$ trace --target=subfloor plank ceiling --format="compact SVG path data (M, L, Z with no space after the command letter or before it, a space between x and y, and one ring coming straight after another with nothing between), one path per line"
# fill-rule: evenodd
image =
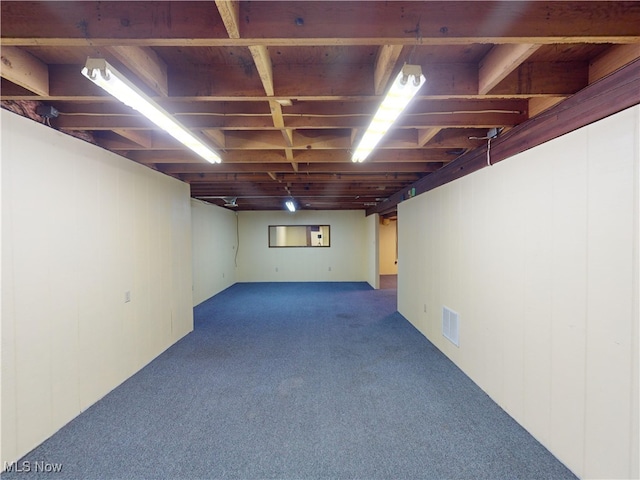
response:
M37 2L5 1L1 3L2 105L190 184L192 197L235 210L280 210L291 196L303 210L360 209L394 215L395 208L381 208L390 197L474 149L485 147L489 131L504 133L541 113L640 57L640 2L580 1L217 1L89 1ZM87 57L104 57L181 122L220 153L222 164L208 164L135 112L108 96L79 73ZM352 163L351 154L393 80L405 63L421 65L427 82L372 155L364 163ZM53 106L60 115L47 119L34 113L39 105Z

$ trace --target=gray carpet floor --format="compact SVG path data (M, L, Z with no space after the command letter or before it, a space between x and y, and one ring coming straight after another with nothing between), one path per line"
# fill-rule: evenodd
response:
M195 308L195 330L21 460L63 464L62 474L6 473L1 478L158 479L558 479L576 477L512 419L397 312L395 290L373 290L365 283L267 283L235 285Z

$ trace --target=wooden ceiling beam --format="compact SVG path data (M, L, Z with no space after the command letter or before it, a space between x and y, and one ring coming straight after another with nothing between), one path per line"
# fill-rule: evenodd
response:
M514 70L515 70L541 46L540 44L502 44L494 46L484 58L480 61L479 68L478 93L482 95L488 93Z
M271 97L274 96L274 92L273 69L271 59L267 47L263 45L251 45L249 48L261 81L267 96Z
M189 100L156 97L155 101L170 113L181 119L194 115L229 116L244 117L248 116L265 117L272 115L270 107L271 99L267 100L263 97L260 101L245 101L241 99L232 102ZM527 99L517 98L487 98L475 95L470 98L449 98L429 99L419 96L409 105L408 112L453 113L459 112L474 113L500 112L507 113L521 113L527 109ZM285 118L312 116L318 117L357 116L371 117L378 107L380 99L376 97L360 97L347 101L325 99L321 102L315 101L298 101L282 110L283 123ZM107 96L97 101L84 102L72 101L57 101L56 106L62 114L89 114L135 116L130 108Z
M364 165L351 162L343 162L341 163L316 163L300 164L300 172L334 172L341 173L345 172L390 173L429 173L435 171L443 165L437 163L397 162L384 162L368 163Z
M396 67L397 62L403 48L403 45L382 45L378 50L378 52L374 69L374 92L377 96L383 94Z
M151 147L153 142L152 137L152 132L150 131L140 130L114 129L113 132L124 138L133 142L141 147L146 149Z
M285 38L256 38L246 37L238 39L223 37L176 38L165 37L115 38L110 36L88 39L84 37L43 37L30 35L22 37L7 36L0 38L0 46L35 47L61 47L68 48L85 47L100 48L114 45L142 47L176 47L180 48L197 47L221 48L226 47L247 47L258 44L270 47L315 47L348 46L379 46L388 44L409 46L417 44L415 37L381 36L349 38L324 37L312 38L305 37ZM445 37L422 39L422 45L435 46L462 46L470 44L531 43L546 45L554 45L588 43L597 44L631 44L640 42L640 34L636 32L628 34L591 35L582 33L584 35L566 36L498 36L494 35L479 37Z
M336 83L335 78L327 74L326 67L321 66L292 66L277 77L276 87L280 96L296 99L310 99L340 101L345 99L358 100L371 100L371 106L380 100L375 98L371 83L372 68L350 69L349 74L344 80ZM170 73L170 93L172 100L215 101L265 101L264 91L261 85L245 75L244 70L240 66L225 68L224 76L213 70L193 70ZM586 85L588 70L587 62L537 62L524 64L499 84L491 93L494 99L533 95L546 95L555 96L572 94ZM417 100L434 99L482 99L478 92L478 72L475 64L432 64L425 68L425 73L428 77L428 86ZM110 101L103 91L78 73L81 67L72 65L51 65L49 69L50 82L49 97L58 100L95 101ZM218 78L216 82L209 81L212 76ZM376 110L369 107L369 116ZM274 66L274 76L276 70L282 66Z
M235 150L284 150L286 145L281 133L273 130L240 131L208 129L204 129L203 133L208 136L221 149L226 151ZM333 130L328 129L319 131L307 130L293 130L293 150L349 150L352 146L349 130ZM151 142L147 147L123 141L120 137L108 136L110 130L102 131L101 143L104 147L114 151L145 150L175 150L181 151L185 148L176 141L158 131L133 130L130 132L139 132L149 136ZM452 128L439 130L429 143L428 147L442 149L465 148L471 148L479 146L484 143L468 138L482 136L487 132L483 129ZM392 149L414 149L419 147L418 138L420 130L408 129L396 129L386 136L383 144L377 147L381 150Z
M401 183L418 180L424 175L413 173L303 173L280 173L276 174L272 172L227 174L221 173L209 173L203 174L174 171L171 173L180 173L184 175L183 179L196 183L203 183L208 184L254 182L270 184L285 183L299 183L303 184L318 183L363 183L380 182Z
M167 64L149 47L114 46L106 49L144 83L157 94L162 97L167 97L168 93Z
M366 165L342 162L344 163L319 163L299 164L299 173L410 173L432 173L442 166L442 163L388 162L370 163ZM282 173L296 173L290 163L283 162L277 163L224 163L213 165L202 163L198 164L164 163L154 164L158 170L169 174L176 173L231 173L266 173L270 172L275 174Z
M240 38L239 15L239 1L233 0L215 0L216 6L226 29L229 38L236 39Z
M206 137L213 142L214 146L219 149L226 149L226 139L225 132L221 130L217 129L202 129L202 134Z
M418 134L417 145L422 147L435 137L442 128L438 127L432 127L424 129L417 129Z
M98 10L93 2L55 2L56 14L68 22L51 22L52 2L4 2L0 4L3 21L3 46L10 38L14 45L54 45L102 46L107 45L152 46L309 45L374 45L415 44L415 34L409 31L419 23L421 44L518 43L634 43L640 41L640 7L637 2L619 2L593 1L585 6L584 2L494 2L489 9L485 2L433 1L416 2L406 1L380 3L368 1L318 2L301 2L292 7L291 2L240 2L238 17L244 19L241 38L230 38L225 23L224 11L230 10L235 22L235 7L212 9L207 2L160 2L130 1L126 3L126 14L118 7L118 2L106 3ZM304 24L305 38L301 38L300 26L291 21L292 16L309 20ZM319 18L340 18L339 22L312 22ZM131 27L147 23L149 28L137 29Z
M635 60L640 57L640 43L635 44L617 45L612 46L602 54L591 61L589 65L589 82L590 84L617 70L627 64Z
M214 165L201 163L202 164L186 163L165 163L151 164L158 170L167 174L184 173L204 174L211 173L223 173L227 174L244 173L265 173L269 172L276 173L295 173L290 163L283 162L265 163L261 164L255 163L223 163Z
M194 190L190 193L192 197L203 199L205 197L229 197L246 198L257 197L265 199L268 198L284 198L294 196L299 203L301 198L315 198L316 200L325 199L332 201L337 205L346 200L359 200L360 202L367 201L371 202L377 199L389 197L393 192L386 188L379 188L372 186L368 188L364 188L347 186L338 186L330 190L326 189L306 189L301 186L294 186L287 190L284 186L272 185L222 186L208 190Z
M529 100L529 116L533 117L563 101L567 97L534 97Z
M394 124L394 128L455 127L488 127L506 125L514 125L521 122L524 118L521 113L504 113L500 112L474 113L469 112L444 114L430 113L407 113L401 116ZM313 117L298 117L296 118L287 118L286 123L289 128L330 128L334 129L349 128L367 128L370 119L362 117L344 117L328 119Z
M49 73L48 66L37 58L20 48L14 47L3 47L0 53L1 60L0 75L7 80L20 86L40 96L48 97L49 93Z
M494 113L490 112L480 114L468 113L446 114L406 114L395 123L394 128L416 128L437 127L446 128L450 127L487 128L509 125L516 125L525 119L524 114ZM149 121L141 117L79 115L69 116L63 116L56 118L56 127L71 130L102 130L125 129L140 130L159 129ZM262 117L230 117L191 116L180 120L186 127L195 130L219 129L224 130L271 130L275 128L270 120ZM343 117L328 119L313 117L299 117L286 120L286 128L281 131L292 129L329 129L362 128L368 125L367 119L362 117Z
M509 74L496 86L492 88L491 95L508 94L517 94L525 92L532 96L542 95L547 96L567 96L575 93L588 85L588 62L531 62L525 63Z
M366 163L387 162L411 162L422 163L426 162L435 163L447 162L456 158L443 149L425 149L413 150L405 149L393 150L392 149L374 151ZM191 163L195 165L202 165L202 160L196 155L189 151L152 151L131 151L127 153L127 157L140 163L150 164L173 163ZM280 150L265 150L263 151L228 151L222 155L224 164L231 163L264 164L285 162L292 161ZM342 163L351 163L351 156L349 150L336 150L332 151L320 150L299 151L295 156L295 161L300 164L323 163L337 164Z
M420 25L420 43L455 37L472 37L476 40L467 43L509 43L504 41L490 42L482 41L489 37L532 37L537 38L560 37L559 32L580 38L577 43L593 36L625 33L639 35L638 26L640 22L640 6L635 2L591 2L587 9L582 2L492 2L489 7L485 2L438 1L377 3L363 1L325 2L310 1L296 4L294 16L301 19L340 18L340 22L308 22L304 24L306 37L333 37L346 38L388 37L404 33L403 38L412 40L415 44L416 33L410 30ZM252 2L241 7L241 17L248 19L242 36L261 38L285 37L296 38L300 27L293 22L282 21L292 16L290 1L275 2Z

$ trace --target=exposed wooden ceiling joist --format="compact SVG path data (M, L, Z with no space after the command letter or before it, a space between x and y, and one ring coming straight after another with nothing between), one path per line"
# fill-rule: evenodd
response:
M324 2L320 1L240 2L238 17L245 19L241 38L230 38L218 10L210 8L210 2L184 2L179 16L173 12L178 2L159 2L129 1L125 12L117 7L117 2L100 2L100 8L95 8L96 2L2 2L2 16L13 20L3 26L4 45L104 46L113 45L146 46L214 46L289 45L302 46L358 44L363 45L411 45L416 43L415 25L420 25L420 42L444 45L479 43L523 43L546 44L594 42L601 43L634 43L640 41L637 26L640 22L640 5L634 1L618 2L595 1L585 8L584 2L493 2L401 1L384 3L360 1ZM53 10L62 21L51 22ZM222 11L233 11L233 4ZM340 22L326 21L338 17Z
M640 2L378 1L214 1L53 1L0 3L2 70L0 98L4 107L33 116L36 108L44 103L58 109L59 117L48 119L52 127L86 139L127 158L192 184L192 194L251 196L238 202L237 210L281 208L283 192L309 197L308 208L365 209L374 204L389 214L411 185L432 185L458 171L456 165L471 169L482 155L489 128L527 144L529 138L517 133L536 116L559 115L584 91L614 76L640 58ZM218 151L224 163L210 166L138 114L85 79L79 72L87 56L103 56L184 125ZM350 161L354 143L362 136L391 81L404 63L420 64L427 83L367 161L356 165ZM497 154L505 144L496 141Z

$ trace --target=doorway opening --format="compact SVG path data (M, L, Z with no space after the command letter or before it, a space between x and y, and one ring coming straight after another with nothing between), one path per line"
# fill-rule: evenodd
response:
M392 289L397 290L398 258L397 216L381 218L378 226L379 232L379 280L380 289Z

